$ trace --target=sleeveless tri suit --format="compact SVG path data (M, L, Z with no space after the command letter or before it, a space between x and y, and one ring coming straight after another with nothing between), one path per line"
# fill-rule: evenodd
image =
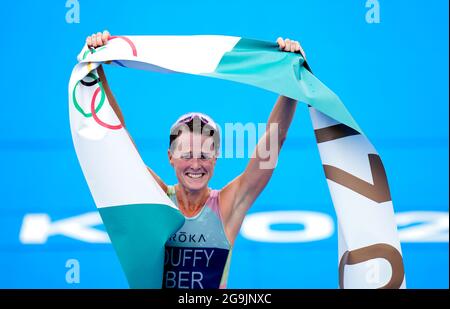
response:
M163 282L163 288L188 289L209 289L226 288L231 257L232 247L226 236L219 209L219 190L211 190L210 195L205 204L198 214L193 217L185 217L185 224L166 242L165 249L164 273ZM174 186L168 186L167 194L178 207Z

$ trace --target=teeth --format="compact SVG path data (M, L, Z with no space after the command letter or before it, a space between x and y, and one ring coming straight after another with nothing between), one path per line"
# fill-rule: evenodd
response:
M196 178L194 179L202 177L204 175L201 173L187 173L187 176L191 178Z

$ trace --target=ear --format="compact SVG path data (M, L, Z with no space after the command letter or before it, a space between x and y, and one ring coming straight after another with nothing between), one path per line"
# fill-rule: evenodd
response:
M173 156L169 148L168 151L168 157L170 164L172 167L174 166L173 161Z

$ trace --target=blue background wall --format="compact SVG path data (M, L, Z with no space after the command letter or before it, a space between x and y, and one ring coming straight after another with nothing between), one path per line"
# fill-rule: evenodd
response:
M403 214L420 211L415 221L399 228L404 234L416 228L415 234L402 242L408 286L414 288L448 288L448 156L449 152L448 89L448 0L379 0L381 20L378 24L367 24L365 0L347 0L247 1L178 0L174 1L80 1L80 23L67 23L65 1L29 1L4 2L0 6L1 111L0 116L0 288L61 288L126 287L125 279L110 244L87 242L59 232L37 245L20 238L26 215L46 214L52 222L91 213L95 225L95 208L72 146L68 119L67 82L86 35L106 29L115 34L227 34L273 41L279 36L297 39L302 43L315 74L339 95L380 153L387 171L396 213ZM128 128L135 139L145 161L168 183L175 183L175 177L166 158L167 136L170 125L181 113L197 110L210 114L222 126L227 122L265 122L276 98L275 94L224 81L181 75L169 75L107 67L110 83L126 117ZM337 288L337 239L335 231L329 238L308 242L286 243L259 242L240 236L235 247L229 283L231 288ZM319 212L335 218L306 107L300 105L272 181L252 208L250 213L295 210ZM222 187L244 169L247 159L220 159L211 186ZM76 258L80 265L80 284L66 283L66 262ZM286 230L301 229L301 225L279 224L272 229ZM139 107L135 102L144 98L149 103ZM102 224L89 228L103 231Z

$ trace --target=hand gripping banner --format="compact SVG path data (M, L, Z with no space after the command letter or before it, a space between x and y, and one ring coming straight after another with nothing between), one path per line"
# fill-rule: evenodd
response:
M213 35L191 36L113 36L106 46L91 51L85 46L78 57L79 62L73 69L69 84L69 110L71 131L76 152L90 190L131 288L161 288L164 256L164 243L184 223L184 218L149 173L127 132L123 127L110 105L96 70L101 63L150 71L193 74L234 81L265 89L297 100L308 105L325 174L338 220L339 284L341 288L406 288L402 255L386 173L379 155L338 97L312 74L300 54L279 51L277 44L238 37Z

